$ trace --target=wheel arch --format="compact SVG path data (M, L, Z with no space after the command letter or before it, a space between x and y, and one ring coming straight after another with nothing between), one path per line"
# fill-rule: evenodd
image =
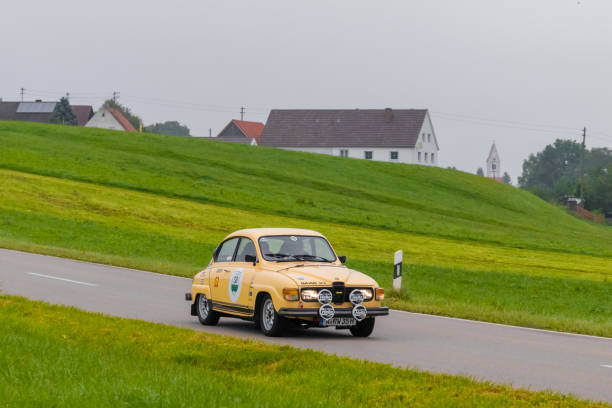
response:
M268 296L272 298L272 297L268 291L264 290L262 290L257 293L255 301L254 310L254 314L255 318L258 316L265 297Z

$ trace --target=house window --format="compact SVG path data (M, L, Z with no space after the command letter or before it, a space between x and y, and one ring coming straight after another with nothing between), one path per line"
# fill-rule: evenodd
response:
M340 149L340 156L343 157L348 157L348 149Z
M396 151L391 151L390 154L390 159L393 160L397 160L398 158L398 152Z
M428 158L428 154L426 151L424 154L424 161L427 162Z
M421 159L421 152L418 152L418 160L420 163Z
M371 160L373 156L373 152L371 151L364 151L364 155L365 159Z
M431 153L431 162L434 163L434 153Z
M432 142L431 141L431 134L428 134L428 143Z

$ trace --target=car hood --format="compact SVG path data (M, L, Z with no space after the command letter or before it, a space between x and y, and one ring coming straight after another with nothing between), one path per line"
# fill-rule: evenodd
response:
M277 270L277 272L284 274L289 277L301 286L325 286L330 285L335 281L340 281L345 283L345 285L356 286L377 286L376 281L367 275L358 271L350 269L344 266L340 266L325 264L316 264L312 265L295 265Z

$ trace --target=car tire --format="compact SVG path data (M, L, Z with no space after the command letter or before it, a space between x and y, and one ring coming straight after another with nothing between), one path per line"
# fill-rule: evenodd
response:
M211 326L217 325L220 317L219 313L212 310L210 303L205 294L198 294L196 298L196 310L197 316L201 324Z
M269 295L265 295L262 301L258 316L260 329L264 335L271 337L276 337L281 335L285 328L285 319L277 313L274 307L272 299Z
M359 322L354 326L350 327L349 329L352 335L356 337L366 337L370 336L374 329L375 323L375 318L367 318Z

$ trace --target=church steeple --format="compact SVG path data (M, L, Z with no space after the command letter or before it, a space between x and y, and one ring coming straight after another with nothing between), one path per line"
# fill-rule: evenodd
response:
M496 148L495 141L491 147L489 155L486 162L487 168L486 177L495 179L499 179L501 173L500 171L501 167L500 162L500 158Z

